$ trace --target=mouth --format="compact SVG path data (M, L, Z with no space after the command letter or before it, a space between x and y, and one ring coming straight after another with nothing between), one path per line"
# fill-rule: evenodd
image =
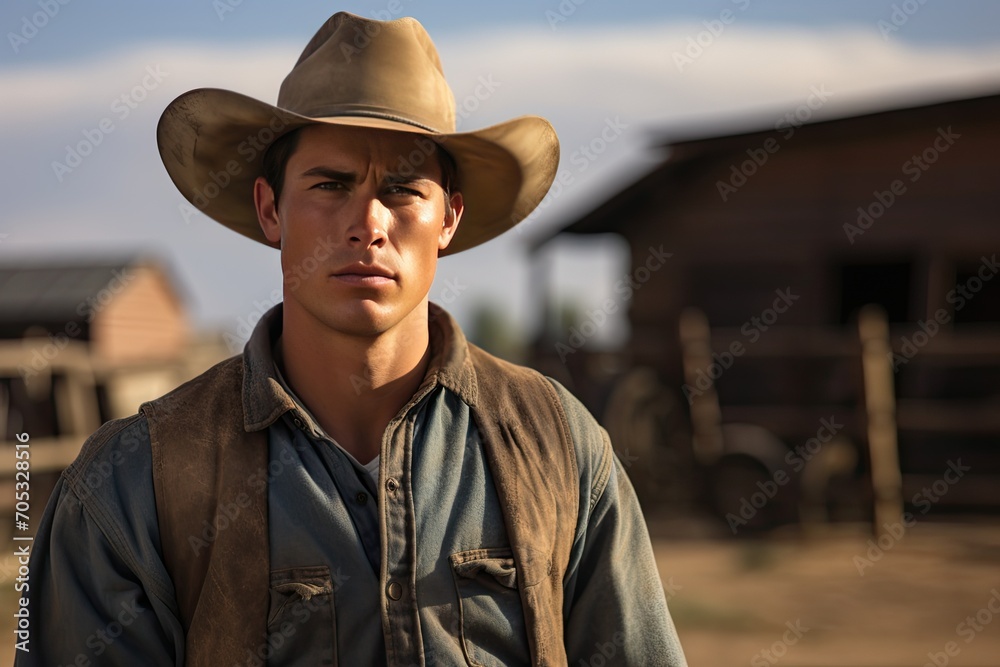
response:
M339 282L351 285L373 287L387 285L395 281L395 274L388 269L377 265L371 265L359 263L355 263L331 273L331 277Z

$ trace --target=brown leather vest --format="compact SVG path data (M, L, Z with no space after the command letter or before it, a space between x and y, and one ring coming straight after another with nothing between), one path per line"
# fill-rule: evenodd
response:
M154 487L163 558L173 579L180 617L186 633L186 664L192 667L217 667L255 650L266 639L269 587L268 498L266 480L268 461L267 428L245 430L243 406L243 357L232 357L161 398L140 407L148 421L152 450ZM471 408L493 476L518 571L518 585L526 624L532 665L567 665L563 637L563 579L573 542L579 503L579 478L574 450L562 405L550 382L537 372L504 362L470 344L468 349L476 376L478 398Z

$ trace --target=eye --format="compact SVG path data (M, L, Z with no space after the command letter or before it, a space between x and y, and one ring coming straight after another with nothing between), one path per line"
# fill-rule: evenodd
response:
M324 181L314 185L309 189L315 189L335 191L341 190L345 189L345 185L341 182L337 181Z
M407 187L404 185L396 184L398 185L392 185L386 188L386 193L393 195L416 196L422 196L421 192L413 188Z

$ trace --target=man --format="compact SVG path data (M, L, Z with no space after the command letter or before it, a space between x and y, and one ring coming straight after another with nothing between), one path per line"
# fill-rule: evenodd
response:
M214 220L280 250L285 298L257 326L244 351L125 419L104 424L61 478L39 531L31 571L32 652L18 654L18 665L561 665L684 665L635 495L601 427L564 388L534 372L502 362L468 344L450 316L427 301L438 257L487 241L522 220L544 196L558 167L558 143L548 122L529 116L474 132L454 133L454 101L430 38L413 18L379 23L341 12L320 28L283 84L276 107L223 90L194 90L173 101L162 117L157 136L164 164L180 192Z

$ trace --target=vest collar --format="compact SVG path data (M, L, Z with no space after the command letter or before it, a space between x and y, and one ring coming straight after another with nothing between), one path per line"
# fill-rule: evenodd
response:
M276 374L272 348L282 329L282 304L280 303L268 310L257 324L243 351L244 371L242 393L244 412L244 427L247 432L265 429L288 410L297 410L299 406L283 387ZM431 302L429 306L429 343L431 352L427 372L416 393L421 394L433 385L440 385L450 390L471 407L475 407L478 394L476 376L470 356L467 340L455 321L444 309Z

